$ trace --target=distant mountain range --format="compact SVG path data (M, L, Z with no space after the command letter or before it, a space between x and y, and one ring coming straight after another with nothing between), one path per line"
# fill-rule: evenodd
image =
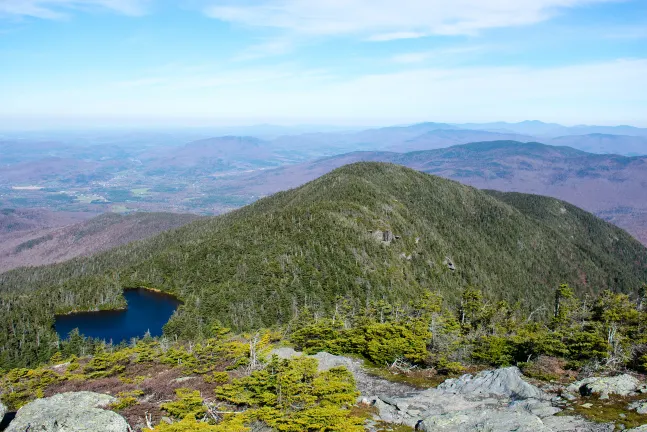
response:
M647 128L641 128L625 125L613 126L580 125L569 127L554 123L546 123L535 120L516 123L501 122L487 123L477 123L455 124L454 126L464 129L473 129L500 132L510 132L541 137L555 137L567 135L609 134L647 137Z
M521 192L545 195L565 200L597 214L619 225L647 244L647 157L629 157L614 155L591 154L568 147L559 147L536 143L523 143L512 141L496 141L461 145L442 149L406 153L384 152L355 152L309 162L256 173L243 174L224 181L220 185L235 194L265 195L298 186L346 164L361 161L378 161L394 163L459 181L479 188Z
M324 128L319 132L299 133L315 127L287 128L263 125L259 127L165 132L57 133L48 138L43 135L10 136L0 139L0 207L18 208L37 207L66 211L101 212L164 211L183 213L217 214L237 208L258 199L257 189L247 189L248 179L274 169L287 169L305 181L314 177L297 173L301 165L325 158L356 152L394 152L431 151L477 142L514 141L526 143L535 142L561 147L566 146L596 154L631 156L647 155L647 129L628 126L566 126L535 121L517 123L457 124L426 122L417 124L360 130L339 130ZM591 211L610 212L605 214L637 233L631 220L644 218L635 213L640 206L630 202L630 216L625 212L630 197L624 198L624 190L616 190L613 201L619 205L620 211L605 204L602 208L592 208L582 200L582 205ZM227 131L237 134L220 136L205 134ZM572 185L590 187L577 177ZM512 179L506 188L522 187ZM545 190L545 193L563 195L562 191ZM280 179L277 184L300 184ZM265 188L272 191L278 190L271 182ZM454 177L469 182L468 176ZM609 174L600 170L599 175L603 178ZM258 136L238 135L249 132Z

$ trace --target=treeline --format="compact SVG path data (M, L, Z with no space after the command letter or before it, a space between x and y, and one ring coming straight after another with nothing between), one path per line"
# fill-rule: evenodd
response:
M465 365L478 364L493 366L528 365L542 356L550 356L566 360L566 368L575 370L586 369L590 371L630 369L647 372L647 284L640 287L638 295L633 298L625 294L604 291L597 296L579 300L567 284L563 284L555 291L554 300L548 319L543 319L539 309L528 314L520 313L522 309L505 301L489 301L480 290L469 288L463 291L458 304L448 305L439 294L428 293L421 299L406 306L379 301L357 310L342 300L331 317L317 318L306 308L295 321L290 339L297 347L311 353L325 351L338 354L349 353L359 354L381 367L401 363L434 368L441 373L460 373Z
M566 369L595 371L630 369L647 373L647 284L640 287L636 296L605 291L594 297L577 298L572 288L565 283L556 290L549 310L543 306L526 314L520 306L490 299L476 288L466 288L455 302L444 299L437 293L427 292L418 299L407 303L372 301L361 307L349 299L338 298L331 314L322 314L308 307L300 309L286 325L273 327L274 334L280 334L297 348L309 353L324 351L336 354L359 354L379 367L405 365L432 368L442 374L458 374L468 365L505 366L509 365L528 366L542 356L550 356L565 360ZM85 356L105 347L105 342L83 337L74 331L64 342L45 332L38 334L39 344L29 344L26 339L9 338L24 344L21 358L1 357L0 371L27 364L33 365L47 363L52 356ZM195 341L207 341L223 335L223 327L216 321ZM172 321L166 331L172 334L177 323Z

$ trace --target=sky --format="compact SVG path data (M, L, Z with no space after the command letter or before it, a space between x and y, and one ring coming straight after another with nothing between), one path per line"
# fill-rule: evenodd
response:
M565 124L628 124L647 127L647 0L158 0L0 0L0 125L109 124L225 125L258 123L367 125L411 123L420 121L469 122L540 120Z

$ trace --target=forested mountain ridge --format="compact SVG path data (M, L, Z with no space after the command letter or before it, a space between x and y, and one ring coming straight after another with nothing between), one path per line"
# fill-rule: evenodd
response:
M50 329L54 313L80 309L107 308L121 305L120 291L125 287L150 286L179 295L186 303L165 327L167 332L185 338L207 337L216 320L239 330L286 324L304 306L326 315L344 298L353 308L381 298L394 303L412 301L425 292L438 291L448 300L457 300L467 286L479 287L489 299L504 299L526 309L551 303L553 289L564 281L570 283L581 296L606 289L632 293L647 279L647 249L624 231L562 201L547 197L490 193L396 165L379 163L359 163L345 166L299 188L277 194L223 216L199 220L181 228L87 258L80 258L53 266L16 270L0 275L0 307L4 341L0 339L0 361L14 365L18 359L49 355L47 342L55 338Z
M461 145L435 150L405 153L383 152L354 152L321 159L317 161L253 173L228 180L221 186L233 194L268 195L277 191L301 185L346 164L357 162L388 162L406 166L420 171L454 180L479 188L551 196L571 203L623 228L647 246L647 189L643 186L647 180L647 158L604 154L592 154L568 147L548 145L534 142L523 143L514 141L488 141Z

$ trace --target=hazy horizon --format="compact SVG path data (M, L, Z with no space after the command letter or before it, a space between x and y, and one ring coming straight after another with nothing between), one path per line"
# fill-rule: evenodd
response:
M173 118L145 119L136 118L122 119L107 118L75 119L38 118L8 119L0 117L0 133L30 133L49 132L68 133L91 131L105 132L138 131L142 132L196 130L214 131L232 129L292 129L296 134L300 131L320 131L325 132L362 130L395 127L403 127L427 123L435 123L453 125L486 125L496 123L515 125L534 122L570 127L590 126L613 127L628 126L638 128L647 128L647 121L629 124L609 123L580 123L552 122L534 119L529 119L518 121L509 121L498 119L487 121L445 121L437 119L432 119L409 121L392 121L377 119L357 123L350 121L325 119L306 119L302 121L281 119L259 119L258 121L242 119L195 119Z
M437 0L334 1L324 0L198 0L171 2L156 0L0 0L0 95L0 125L5 128L65 126L138 125L220 126L250 124L331 124L363 127L432 121L457 123L502 121L515 122L532 119L569 125L587 124L647 126L647 3L640 0L466 0L456 3Z

